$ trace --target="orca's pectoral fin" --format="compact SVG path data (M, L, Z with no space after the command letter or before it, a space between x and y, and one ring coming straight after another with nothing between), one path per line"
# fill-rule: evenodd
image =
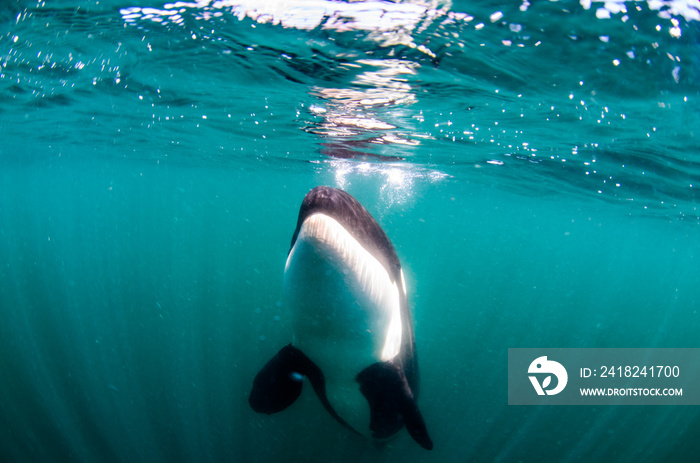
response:
M403 413L403 420L407 430L413 439L424 448L428 450L433 450L433 443L429 435L424 420L415 402L412 398L410 402L402 411Z
M407 381L399 368L391 362L384 362L371 365L358 374L357 380L360 384L360 389L370 405L370 427L374 438L381 439L387 438L399 431L404 424L412 438L424 448L430 450L434 447L428 434L425 423L416 403Z
M282 411L294 403L301 393L303 376L305 368L296 348L289 344L280 350L260 371L255 377L253 387L249 397L249 403L253 410L259 413L271 414Z

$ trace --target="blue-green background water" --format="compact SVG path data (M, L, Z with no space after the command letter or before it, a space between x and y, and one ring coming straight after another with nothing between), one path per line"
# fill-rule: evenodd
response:
M697 347L700 328L700 145L698 141L700 86L698 2L461 2L367 3L316 2L167 4L157 1L3 2L0 20L0 455L1 461L698 461L700 413L697 407L515 407L507 405L507 349L511 347ZM383 448L351 434L326 413L309 387L286 412L269 417L253 413L246 402L254 374L291 336L281 293L282 271L301 198L318 183L340 187L357 197L384 226L404 264L413 311L422 373L420 406L436 447L431 453L419 448L405 432Z

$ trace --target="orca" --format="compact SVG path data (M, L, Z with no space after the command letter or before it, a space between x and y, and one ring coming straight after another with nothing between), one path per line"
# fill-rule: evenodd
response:
M279 413L297 400L306 378L327 411L339 422L353 432L381 442L391 439L405 426L411 437L428 451L434 447L417 404L419 376L414 332L407 299L405 282L399 259L391 242L378 223L356 199L342 190L321 186L310 191L302 202L285 267L284 286L285 302L290 312L292 329L292 342L281 349L256 375L248 401L254 411L267 414Z

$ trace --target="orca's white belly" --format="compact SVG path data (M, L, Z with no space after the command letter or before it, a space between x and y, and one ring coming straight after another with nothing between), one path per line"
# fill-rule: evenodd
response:
M368 433L369 406L359 390L356 375L373 363L390 360L399 353L401 345L401 322L399 288L379 261L360 245L340 223L325 214L317 213L308 217L302 225L285 267L284 284L285 299L290 311L293 330L293 345L305 353L325 374L327 398L338 414L359 432Z

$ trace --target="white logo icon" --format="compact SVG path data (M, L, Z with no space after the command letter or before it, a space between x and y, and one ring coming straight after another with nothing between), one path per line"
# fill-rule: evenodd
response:
M561 392L566 386L568 379L568 375L565 368L558 362L547 359L547 356L543 356L534 360L530 365L528 369L528 374L550 374L543 379L541 385L536 375L530 375L529 378L538 395L555 395ZM556 376L557 380L556 385L553 389L546 389L551 383L552 375Z

